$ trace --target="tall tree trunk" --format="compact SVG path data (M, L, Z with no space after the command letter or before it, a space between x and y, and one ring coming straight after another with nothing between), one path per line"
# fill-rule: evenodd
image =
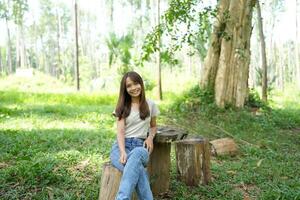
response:
M26 48L25 45L24 30L23 24L18 25L20 26L20 32L21 30L20 35L20 60L21 68L26 68L27 66Z
M3 69L3 64L1 63L3 63L2 59L3 61L2 54L2 50L0 46L0 78L4 70Z
M284 91L285 83L284 77L286 66L288 66L288 62L287 64L280 65L279 68L279 73L280 85L279 87L281 91Z
M61 29L61 19L58 13L58 11L56 8L57 27L57 58L56 73L57 78L59 78L59 77L61 73L61 64L60 49L60 45Z
M247 97L248 97L248 81L250 57L250 40L252 29L251 25L252 17L252 11L255 4L255 0L220 0L218 3L219 10L218 8L217 20L214 26L214 30L211 37L211 45L208 50L207 56L206 56L200 84L202 88L212 89L214 92L216 104L220 107L224 107L228 104L238 107L243 107Z
M10 29L9 30L8 20L9 19L5 18L6 23L7 35L7 70L8 74L12 73L13 72L12 65L12 59L11 44Z
M19 25L17 25L17 29L16 44L16 68L20 68L21 67L20 56L20 32L19 28L20 29Z
M109 14L108 12L109 16L109 25L108 23L109 28L109 32L111 32L111 34L114 30L114 0L106 0L106 1L109 5L108 4L109 8Z
M160 51L161 39L159 34L158 40L158 44L157 59L157 71L158 75L157 73L158 83L158 96L159 100L162 100L163 98L162 94L162 90L161 73L161 62ZM157 0L157 24L159 27L160 23L160 0Z
M295 49L295 56L296 68L295 72L296 70L296 79L298 87L300 88L300 68L299 51L299 43L298 45L299 40L298 21L298 0L295 0L296 6L295 4L296 16L296 32Z
M265 102L267 102L267 87L268 89L267 82L267 64L266 53L265 40L263 30L263 20L261 14L261 10L259 1L257 0L257 8L258 26L260 38L261 47L262 63L262 100Z
M78 15L77 10L78 12L77 5L77 0L75 0L75 4L74 8L75 14L75 55L76 71L75 69L76 73L76 77L77 89L79 92L80 88L80 83L79 66L79 55L78 38Z

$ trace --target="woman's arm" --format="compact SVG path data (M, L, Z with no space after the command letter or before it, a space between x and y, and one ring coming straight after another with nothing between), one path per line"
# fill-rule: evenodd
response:
M148 152L152 153L154 147L153 144L153 140L157 131L156 118L157 117L151 117L150 126L150 130L149 135L145 141L146 149L147 147Z
M127 155L125 149L125 121L123 117L121 120L117 119L117 139L120 152L120 159L119 161L123 164L125 164L127 159Z
M157 130L156 117L152 117L150 123L150 131L149 136L152 137L152 141L153 140L156 134Z

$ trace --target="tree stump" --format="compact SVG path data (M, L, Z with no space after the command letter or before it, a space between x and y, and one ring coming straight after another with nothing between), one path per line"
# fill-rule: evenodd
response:
M227 138L221 138L216 140L210 141L211 146L211 150L212 154L217 156L218 155L225 155L230 154L228 155L233 155L237 153L237 146L233 139Z
M210 162L210 150L208 140L199 137L197 138L190 138L175 142L176 157L176 161L177 167L178 178L182 181L187 185L192 186L197 186L200 184L207 184L211 181Z
M156 196L169 190L170 180L170 170L171 162L170 155L171 147L171 143L156 143L155 141L154 145L154 149L150 157L149 163L147 168L150 176L150 183L153 195Z
M168 192L170 184L171 156L170 158L171 148L171 142L176 140L180 137L186 136L186 133L177 130L170 127L159 127L156 136L154 140L154 149L150 157L149 163L147 168L150 176L150 182L152 191L154 196L158 196L160 194Z
M154 140L154 149L150 157L147 169L149 173L150 177L150 183L152 192L154 196L168 192L170 184L171 156L170 158L171 148L171 142L184 138L187 134L186 132L168 127L159 127L156 136ZM99 200L113 200L117 193L122 174L121 172L108 163L103 164L103 170L100 191ZM137 199L135 192L132 199Z
M108 162L103 164L103 168L101 180L100 191L99 200L114 200L118 191L122 174L118 169L114 167ZM137 200L137 196L135 192L134 192L132 200Z

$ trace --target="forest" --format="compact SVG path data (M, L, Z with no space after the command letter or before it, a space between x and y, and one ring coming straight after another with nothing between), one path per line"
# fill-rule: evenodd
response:
M179 177L177 147L174 142L170 147L170 184L166 192L155 195L155 199L189 200L208 199L240 199L244 200L265 199L300 199L300 152L300 0L119 0L0 0L0 101L0 199L99 199L105 163L109 161L111 147L117 136L116 120L112 114L117 105L122 75L130 71L138 72L143 79L146 97L152 99L158 106L160 114L157 118L158 127L172 127L177 130L184 130L190 136L201 137L211 141L229 137L236 145L235 152L222 155L210 154L210 180L208 184L186 185Z

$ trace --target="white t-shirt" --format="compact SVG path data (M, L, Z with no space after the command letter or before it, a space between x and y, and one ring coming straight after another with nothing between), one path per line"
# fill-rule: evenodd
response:
M150 127L151 116L152 117L158 116L160 112L156 104L151 100L147 99L147 101L149 108L150 112L150 116L143 120L140 118L139 111L133 110L132 109L129 115L125 120L125 138L137 137L138 138L144 138L144 140L147 136L147 133Z

